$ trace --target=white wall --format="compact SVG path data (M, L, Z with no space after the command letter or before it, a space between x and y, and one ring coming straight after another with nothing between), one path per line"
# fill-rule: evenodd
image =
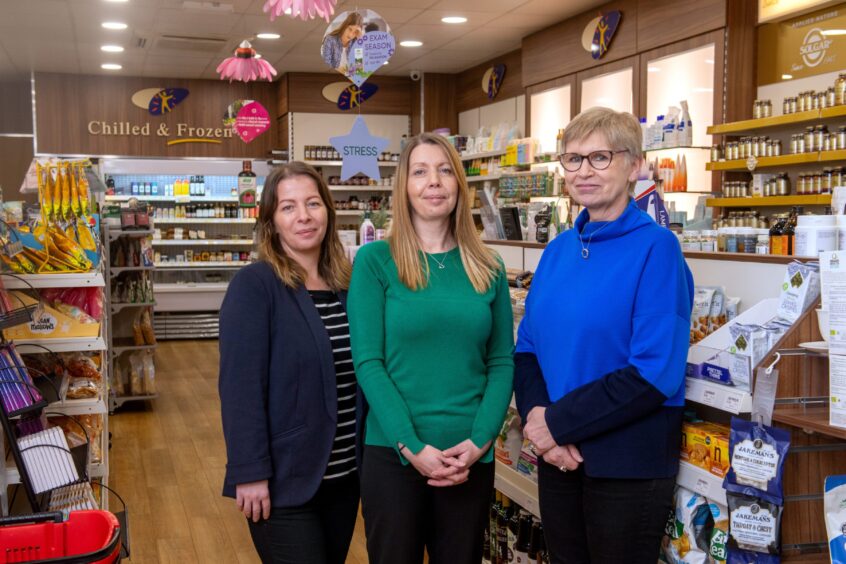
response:
M803 78L792 80L787 80L777 83L758 87L757 99L770 99L772 102L773 115L782 115L783 103L783 99L788 96L795 96L800 92L811 90L819 92L824 90L833 85L836 78L841 71L834 71L834 72Z
M534 94L530 97L531 119L529 135L541 142L541 151L546 152L555 152L557 148L556 144L558 131L566 127L571 118L570 112L572 91L569 84L561 87Z
M486 127L492 129L504 122L510 124L516 121L519 128L521 136L525 134L523 131L525 119L525 95L499 101L495 103L459 113L459 135L476 136L480 127Z
M351 129L358 114L293 113L294 160L304 160L304 154L303 147L307 145L330 145L329 137L346 135ZM408 115L364 115L370 134L390 139L387 151L400 153L400 141L403 135L409 134L410 119Z
M745 310L766 298L775 298L779 297L787 266L783 264L699 259L688 258L687 262L693 275L694 283L698 286L710 286L714 285L726 287L726 295L741 298L741 311Z

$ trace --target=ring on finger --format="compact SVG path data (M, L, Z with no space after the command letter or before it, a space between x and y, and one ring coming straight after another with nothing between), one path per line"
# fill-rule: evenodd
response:
M531 452L536 454L536 449L534 444L530 442L528 446L528 447Z
M559 466L559 470L562 472L567 472L568 470L564 465L560 465L562 466Z

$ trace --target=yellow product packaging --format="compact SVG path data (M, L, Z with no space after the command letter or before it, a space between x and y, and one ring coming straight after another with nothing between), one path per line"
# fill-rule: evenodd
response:
M719 477L725 477L729 467L728 429L716 424L707 422L699 422L691 423L685 422L682 429L682 440L681 459L702 468Z
M84 323L73 317L46 304L41 304L30 323L13 327L3 330L4 337L9 340L58 338L85 337L96 337L100 335L100 322ZM27 306L38 304L38 300L22 292L16 291L11 293L15 303L22 303Z

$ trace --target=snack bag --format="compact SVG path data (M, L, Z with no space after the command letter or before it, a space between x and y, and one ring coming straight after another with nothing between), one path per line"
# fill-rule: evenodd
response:
M142 346L146 344L144 334L142 328L141 315L139 314L133 321L132 327L133 333L133 341L135 346Z
M126 395L126 391L124 371L121 363L115 361L114 368L114 372L111 379L112 380L111 384L117 396L122 396Z
M709 313L708 327L707 331L708 335L713 333L727 322L726 315L725 304L726 300L724 290L722 287L714 287L714 293Z
M134 353L129 357L130 383L130 391L132 395L146 395L146 388L143 375L143 362L140 355L138 353Z
M744 564L748 563L767 564L778 563L780 522L781 518L781 506L756 497L728 493L729 529L728 564Z
M150 312L150 308L146 308L141 315L140 326L142 332L144 344L151 345L156 344L156 338L153 326Z
M784 464L790 445L790 435L788 431L751 422L732 416L731 425L730 444L731 466L722 486L728 491L749 496L756 496L770 503L782 505L783 501L783 486Z
M727 507L712 501L708 504L714 524L709 541L709 554L712 561L718 564L726 561L728 552L727 548L729 523L729 516Z
M698 342L707 336L711 307L715 292L713 288L696 287L695 292L693 306L691 316L690 343L693 344Z
M796 322L801 315L820 295L820 287L819 264L793 262L788 265L780 296L777 315L791 323Z
M708 560L708 548L713 522L709 508L705 498L682 487L678 487L675 496L675 510L667 524L662 550L664 558L669 564L706 564Z
M504 464L511 467L516 467L519 458L523 440L522 433L520 427L520 419L518 414L509 408L500 431L495 440L495 458Z
M826 476L824 487L824 506L827 535L831 560L832 564L839 564L846 563L846 475Z

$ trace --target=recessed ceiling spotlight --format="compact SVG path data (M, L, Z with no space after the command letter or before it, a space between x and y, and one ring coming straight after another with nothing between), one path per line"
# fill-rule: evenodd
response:
M282 36L281 35L277 33L259 33L255 36L259 39L264 39L273 40L278 39Z
M124 30L128 28L127 24L119 22L104 22L101 24L103 28L111 30Z
M124 47L116 45L105 45L101 46L101 51L112 53L120 53L124 51Z
M453 24L461 24L467 22L467 18L459 16L449 16L441 19L442 23Z
M402 41L401 40L400 45L404 47L419 47L423 45L424 44L420 41L414 40L405 40L407 41Z
M101 64L101 68L105 70L121 70L122 68L123 67L119 64L111 63L103 63L105 64Z

